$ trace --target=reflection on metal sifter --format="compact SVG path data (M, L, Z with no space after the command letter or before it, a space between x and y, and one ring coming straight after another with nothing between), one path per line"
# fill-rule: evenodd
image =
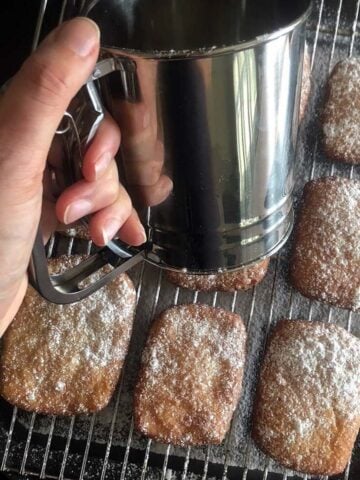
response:
M102 32L102 57L88 83L69 110L68 116L75 121L63 136L67 145L69 182L75 181L81 173L81 153L94 134L106 107L118 123L122 132L122 145L118 160L121 179L126 186L147 230L148 241L141 250L128 247L116 240L74 270L53 278L49 278L40 233L34 248L31 269L32 283L49 300L59 303L77 301L100 287L116 274L144 259L161 267L201 274L236 269L272 255L283 245L290 233L293 221L292 199L293 175L306 21L311 0L262 0L258 2L231 0L225 2L198 0L191 2L175 0L169 2L136 0L129 1L99 0L82 3L81 10L69 5L65 16L87 15L98 23ZM84 289L79 288L79 282L107 262L116 267L108 276ZM165 182L170 192L165 199L160 191ZM140 136L143 140L140 148L137 140Z

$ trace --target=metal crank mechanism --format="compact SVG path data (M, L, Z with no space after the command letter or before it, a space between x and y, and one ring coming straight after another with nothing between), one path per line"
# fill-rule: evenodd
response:
M53 275L49 273L41 229L39 228L33 248L29 271L29 280L33 287L46 299L51 302L61 304L68 304L82 300L109 282L117 275L129 269L144 259L144 249L136 249L128 246L117 240L110 241L106 247L71 269L58 275ZM128 76L134 68L133 63L126 59L107 58L98 62L93 73L79 95L87 96L91 100L85 102L77 109L82 120L78 122L70 112L65 113L62 124L56 133L63 136L66 149L65 180L69 186L81 177L81 161L82 153L95 134L104 116L104 109L94 82L104 76L116 71L120 72L125 88L125 95L130 100L134 100L134 93L133 82L128 82ZM80 283L106 265L111 265L113 270L85 287Z

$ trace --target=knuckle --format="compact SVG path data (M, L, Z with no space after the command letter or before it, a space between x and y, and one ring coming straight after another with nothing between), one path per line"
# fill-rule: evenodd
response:
M65 98L67 99L70 86L66 76L60 69L58 69L55 63L45 63L40 57L35 54L32 58L25 62L23 68L25 76L30 84L29 93L35 101L48 106L55 107L63 104Z
M118 181L117 180L113 180L108 182L107 181L106 188L105 186L108 199L108 202L115 202L119 195L119 191L120 185Z
M105 174L104 175L104 179L111 181L112 181L118 184L119 182L118 168L115 160L113 159L110 163L110 164Z

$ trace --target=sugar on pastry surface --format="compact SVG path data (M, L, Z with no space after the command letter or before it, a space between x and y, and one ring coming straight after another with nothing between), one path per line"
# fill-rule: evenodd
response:
M166 274L169 281L181 287L193 290L206 291L219 291L232 292L238 290L246 290L251 288L262 280L266 274L269 263L269 259L264 259L253 265L239 269L233 272L229 272L206 275L200 275L188 274L183 272L167 271Z
M47 302L30 286L18 313L4 336L0 362L0 393L9 402L23 409L40 413L65 415L98 411L108 403L116 386L127 351L132 328L136 299L135 289L129 277L123 273L108 285L82 301L68 305L56 305ZM62 257L50 261L51 273L56 273L78 263L80 257Z
M318 475L332 475L342 472L350 459L352 450L360 425L360 341L341 327L331 324L293 320L283 320L277 324L269 341L261 371L253 417L253 438L262 450L286 467L306 473Z
M330 159L342 162L356 164L360 163L360 71L360 58L349 58L338 63L334 68L328 81L327 90L327 97L324 108L322 117L323 137L324 149Z
M240 396L244 362L246 334L244 325L239 315L205 305L193 304L173 307L164 311L153 323L143 355L141 368L135 391L134 410L135 426L143 434L164 443L171 443L179 445L200 445L221 443L230 425L232 416Z
M290 263L290 277L293 285L305 296L332 304L339 307L356 310L360 308L360 181L338 177L325 177L307 183L304 190L302 206L296 228L292 259Z

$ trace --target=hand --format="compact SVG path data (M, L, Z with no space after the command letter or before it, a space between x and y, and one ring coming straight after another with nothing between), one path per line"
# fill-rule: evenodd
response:
M0 337L17 312L27 289L27 269L35 236L44 204L47 208L43 217L50 221L48 214L51 204L48 195L43 203L43 180L47 157L55 132L70 101L91 74L98 56L99 46L99 31L94 23L86 19L78 18L64 24L50 34L12 80L0 103L0 263L1 267L0 286ZM84 179L62 193L55 205L58 221L68 224L88 214L93 213L90 225L91 236L97 245L105 245L116 233L127 243L138 245L146 241L145 232L126 192L119 182L114 156L118 148L120 140L119 132L114 122L107 117L99 129L85 156L83 168Z

